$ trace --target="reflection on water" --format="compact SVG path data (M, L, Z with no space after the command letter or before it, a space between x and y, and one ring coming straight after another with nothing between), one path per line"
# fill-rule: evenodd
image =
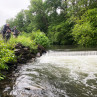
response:
M17 74L16 81L15 79L13 87L11 90L9 94L13 96L11 97L97 97L97 52L95 51L69 51L51 50L46 53L46 54L39 58L38 57L34 63L30 62L22 66L21 67L21 68Z

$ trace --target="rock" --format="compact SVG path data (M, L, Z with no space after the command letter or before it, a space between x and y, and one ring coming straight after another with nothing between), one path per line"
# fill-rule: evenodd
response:
M11 90L11 88L10 87L6 87L4 91L2 92L5 92Z
M39 51L36 55L36 57L40 57L41 55Z
M28 59L32 59L31 58L29 54L25 55L22 56L22 57L28 60Z
M22 48L24 48L26 47L22 45Z
M14 51L16 56L19 56L21 53L21 49L15 49Z
M20 52L20 49L15 49L14 52Z
M29 86L28 88L25 88L25 90L30 90Z
M31 54L30 53L31 58L35 58L36 56L37 55Z
M31 62L35 61L35 58L32 58Z
M14 51L16 56L18 57L17 62L20 63L26 63L27 61L27 60L37 57L35 56L39 57L42 56L42 53L46 53L46 51L44 47L40 45L38 45L38 52L36 56L36 52L33 50L32 52L29 47L26 47L21 44L22 43L17 43L19 44L16 44Z
M27 51L30 50L28 47L24 47L26 48L22 48L26 51L27 49Z
M15 49L21 49L22 48L22 44L20 43L19 43L15 45Z
M27 61L27 59L23 58L18 58L18 63L26 63Z
M46 53L46 51L44 47L38 44L38 51L40 52L40 56L42 56L43 53Z
M28 50L22 50L22 55L26 55L30 53L30 51Z

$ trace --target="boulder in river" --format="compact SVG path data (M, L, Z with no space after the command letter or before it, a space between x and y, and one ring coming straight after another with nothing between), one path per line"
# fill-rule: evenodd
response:
M44 53L46 53L46 50L42 45L38 44L38 51L37 56L43 56L41 55ZM40 55L39 54L40 52Z

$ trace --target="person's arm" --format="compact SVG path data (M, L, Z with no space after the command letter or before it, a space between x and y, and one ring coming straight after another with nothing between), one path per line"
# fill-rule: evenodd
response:
M11 33L11 29L9 28L8 27L7 32Z

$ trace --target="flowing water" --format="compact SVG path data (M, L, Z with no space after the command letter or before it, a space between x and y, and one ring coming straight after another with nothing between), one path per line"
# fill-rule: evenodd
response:
M5 89L3 91L4 94L6 92L6 95L12 95L12 96L7 96L9 97L97 97L97 52L96 50L90 51L73 51L69 49L65 50L60 50L60 49L58 50L50 50L45 54L41 57L36 59L35 62L30 62L21 66L19 66L20 68L18 69L17 67L17 72L13 71L16 73L12 74L15 76L16 74L16 77L10 77L12 78L10 83L12 85L5 85ZM14 78L14 81L11 81L13 80ZM9 92L6 91L8 91L9 89ZM2 95L1 97L3 97Z

